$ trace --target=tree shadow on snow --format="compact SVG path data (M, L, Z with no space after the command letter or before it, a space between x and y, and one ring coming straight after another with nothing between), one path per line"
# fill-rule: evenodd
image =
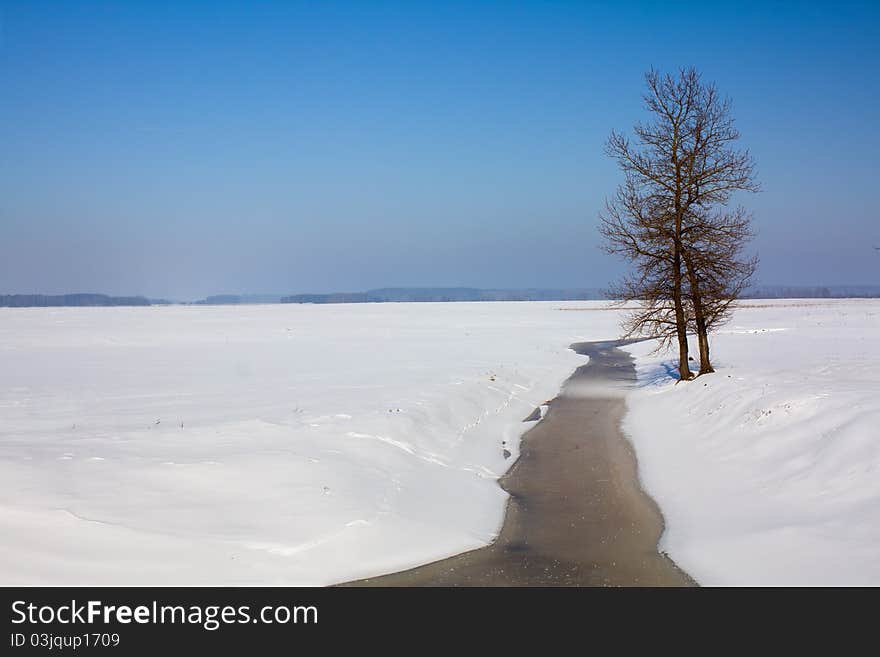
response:
M649 368L644 369L639 372L637 387L648 387L661 385L669 381L679 381L677 360L665 360Z

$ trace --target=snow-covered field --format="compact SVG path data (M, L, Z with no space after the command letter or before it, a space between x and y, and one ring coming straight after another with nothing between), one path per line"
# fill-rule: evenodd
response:
M502 521L505 497L495 481L515 458L524 418L558 390L560 383L585 359L566 349L572 341L605 338L616 331L613 312L565 312L560 307L599 308L601 303L453 303L305 306L0 309L0 584L321 584L396 570L491 542Z
M880 585L880 300L787 301L747 302L713 341L717 373L688 384L672 384L663 365L669 358L648 355L652 345L642 343L628 348L637 356L642 388L629 396L625 428L635 444L643 485L661 506L668 527L660 545L698 581L705 584Z
M566 349L574 341L615 337L619 315L596 302L201 307L0 309L0 584L321 584L396 570L488 543L500 528L506 498L495 481L515 459L523 421L585 359ZM748 302L713 341L717 374L675 386L664 367L669 357L649 355L650 342L628 347L638 358L641 385L629 394L625 428L635 445L643 483L668 520L661 546L702 584L880 584L880 301L807 301Z

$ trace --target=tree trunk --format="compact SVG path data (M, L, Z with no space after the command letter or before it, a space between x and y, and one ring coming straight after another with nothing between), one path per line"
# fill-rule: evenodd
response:
M702 326L698 326L698 334L700 358L701 365L699 373L700 375L714 372L715 371L711 364L709 352L709 342L707 332L705 326L705 322L701 322Z
M679 349L679 372L680 380L690 380L692 376L689 366L688 357L687 322L684 310L682 296L681 250L679 244L675 244L673 275L673 298L676 322L677 338Z
M687 322L682 299L683 293L682 262L683 252L681 235L684 216L681 200L681 194L682 172L678 157L679 139L679 127L676 123L672 139L672 162L675 168L674 229L672 245L673 249L673 299L676 322L677 339L679 348L679 370L680 380L690 380L692 376L688 360Z
M715 372L710 360L708 335L706 317L703 304L702 291L692 259L685 249L684 260L690 287L690 293L694 314L699 346L700 362L699 375Z

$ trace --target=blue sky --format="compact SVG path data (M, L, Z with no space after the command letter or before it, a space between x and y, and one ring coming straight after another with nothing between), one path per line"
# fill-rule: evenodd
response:
M417 2L53 2L0 0L0 293L93 291L187 298L216 293L336 291L385 286L573 287L605 285L623 269L598 249L596 214L621 177L602 149L611 129L625 130L642 117L643 72L651 66L667 71L694 64L732 98L743 141L755 155L763 193L741 199L756 215L759 281L768 284L880 284L880 225L876 200L880 75L880 11L875 3L757 3Z

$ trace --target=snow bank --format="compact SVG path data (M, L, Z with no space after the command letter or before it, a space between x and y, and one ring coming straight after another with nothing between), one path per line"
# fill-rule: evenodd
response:
M727 585L847 585L880 584L880 301L868 300L748 302L713 340L716 374L675 386L668 373L669 356L651 356L649 342L628 347L637 357L641 388L629 396L625 428L636 448L643 485L660 505L668 525L660 546L701 583Z
M379 305L0 309L0 584L324 584L416 565L491 542L502 523L505 495L495 482L516 456L524 418L556 392L562 382L584 359L567 349L571 342L614 336L618 318L598 303L452 303Z

